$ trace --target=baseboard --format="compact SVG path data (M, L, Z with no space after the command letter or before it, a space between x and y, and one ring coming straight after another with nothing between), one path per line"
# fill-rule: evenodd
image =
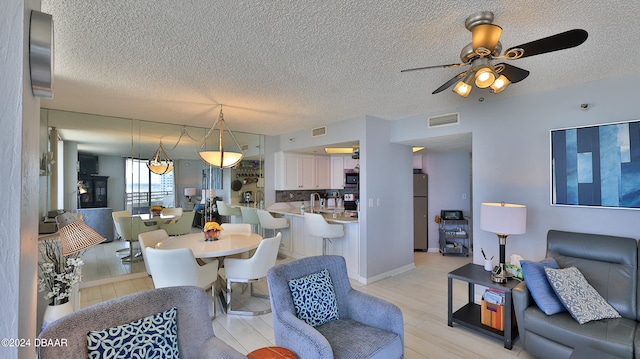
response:
M416 268L415 263L411 263L404 266L391 270L372 277L366 278L360 278L363 280L357 280L364 284L370 284L383 279L397 275Z

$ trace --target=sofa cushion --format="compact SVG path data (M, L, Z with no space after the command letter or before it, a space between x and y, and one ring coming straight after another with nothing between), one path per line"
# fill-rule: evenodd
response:
M402 340L398 334L363 324L359 322L349 319L338 319L316 327L316 328L327 340L331 346L334 358L360 358L381 359L398 358L398 353L403 353L403 345ZM350 335L344 335L347 331Z
M525 282L535 302L538 306L545 314L550 315L565 311L567 310L564 305L560 300L551 286L544 270L545 267L559 269L558 263L551 257L538 262L534 262L527 260L520 261Z
M545 270L549 282L560 299L572 316L581 324L591 321L609 318L620 318L620 314L591 286L582 274L577 268L572 267L561 269L555 269L547 267L543 270Z
M526 350L534 356L549 357L548 346L557 344L571 349L580 346L591 346L623 358L634 358L634 339L636 331L636 320L624 318L593 321L580 325L568 312L564 312L549 316L545 314L536 306L530 306L524 312L524 325L527 333L520 333L526 337ZM534 337L531 332L540 337L541 341L529 341Z
M99 331L89 331L87 335L88 345L88 359L109 358L179 358L177 339L177 328L176 319L177 309L175 308L139 319L127 324L109 328Z
M330 275L328 269L323 269L322 271L299 278L289 280L288 284L291 292L296 312L296 316L311 326L316 327L331 321L338 319L338 311L336 297Z

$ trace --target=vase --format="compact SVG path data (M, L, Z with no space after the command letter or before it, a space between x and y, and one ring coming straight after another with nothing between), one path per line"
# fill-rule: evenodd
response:
M43 318L42 325L42 329L44 329L52 323L57 320L73 312L73 307L71 302L67 301L66 303L55 305L48 305L45 311Z

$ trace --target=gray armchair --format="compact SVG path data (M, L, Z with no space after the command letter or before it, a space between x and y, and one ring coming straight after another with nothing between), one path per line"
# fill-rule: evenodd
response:
M269 270L267 275L270 297L276 345L290 349L300 358L310 359L315 358L402 358L404 354L404 333L402 313L398 307L388 302L365 293L354 290L351 286L348 277L344 258L339 256L318 256L304 258L277 265ZM314 328L296 317L296 312L288 281L321 271L328 268L335 292L339 318Z
M247 358L214 335L208 309L208 297L202 288L187 286L156 289L132 294L87 307L62 318L45 328L39 336L43 339L66 339L67 344L62 346L53 346L39 347L39 359L56 358L87 358L87 335L88 331L102 330L127 323L175 307L177 308L178 345L181 358Z

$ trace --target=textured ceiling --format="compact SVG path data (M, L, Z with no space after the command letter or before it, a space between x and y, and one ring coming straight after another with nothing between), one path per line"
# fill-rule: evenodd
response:
M365 115L394 120L425 113L444 113L483 97L491 104L492 97L508 97L638 72L640 1L555 0L523 1L326 0L322 1L274 0L160 1L112 0L42 0L42 11L52 14L55 22L55 67L54 100L42 100L43 107L137 119L206 127L211 126L222 103L228 125L234 130L275 135ZM501 43L507 48L575 28L587 29L589 37L585 43L575 48L518 60L510 64L532 71L528 78L497 95L475 89L466 100L448 91L432 96L432 91L462 70L457 68L400 73L401 69L458 62L460 50L471 40L471 33L463 27L466 16L484 9L495 13L495 23L503 28Z

